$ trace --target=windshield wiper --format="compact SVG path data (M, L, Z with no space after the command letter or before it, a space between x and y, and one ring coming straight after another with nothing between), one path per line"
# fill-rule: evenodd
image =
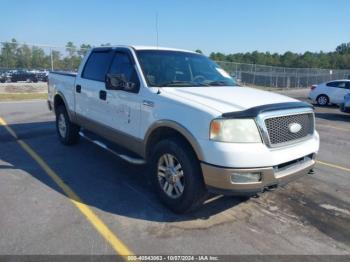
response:
M212 82L208 82L207 85L216 86L224 86L229 85L224 81L210 81Z
M195 82L188 81L184 81L174 80L173 81L165 82L158 85L157 85L158 87L167 86L178 86L176 85L181 86L208 86L208 84Z

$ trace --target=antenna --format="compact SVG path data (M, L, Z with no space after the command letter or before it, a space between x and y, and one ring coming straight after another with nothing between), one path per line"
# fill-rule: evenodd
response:
M156 29L155 27L156 31L156 45L158 49L159 40L158 27L158 12L156 12L155 23L156 21L155 25Z

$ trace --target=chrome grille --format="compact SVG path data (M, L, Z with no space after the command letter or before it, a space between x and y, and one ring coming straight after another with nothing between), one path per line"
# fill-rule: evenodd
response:
M273 117L265 119L265 124L268 135L269 141L270 146L276 146L281 145L287 143L291 143L298 140L302 139L308 136L313 134L314 130L314 117L313 113L303 113L301 114L290 115ZM301 128L299 131L294 133L290 131L290 125L295 123L300 124Z

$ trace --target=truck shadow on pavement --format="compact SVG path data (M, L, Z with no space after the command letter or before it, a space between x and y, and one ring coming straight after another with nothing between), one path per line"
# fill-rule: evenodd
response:
M350 114L344 114L340 112L338 113L315 113L316 118L319 118L332 121L340 121L348 123L350 123Z
M23 139L57 174L79 197L85 204L112 214L149 221L160 222L176 222L189 221L198 219L205 220L228 209L232 208L247 200L246 198L220 197L210 194L205 204L193 212L183 215L174 214L163 206L158 200L147 177L148 173L147 167L131 165L82 138L76 146L65 146L60 143L56 136L55 124L53 121L43 122L9 125L17 133L18 139ZM1 145L0 159L9 165L1 164L0 169L7 169L8 174L13 170L19 169L62 195L64 193L41 168L19 145L4 128L0 126L0 141Z

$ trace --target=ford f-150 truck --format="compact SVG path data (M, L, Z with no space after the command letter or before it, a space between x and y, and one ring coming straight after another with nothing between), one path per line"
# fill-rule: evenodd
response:
M319 148L319 136L315 129L314 111L311 105L285 96L246 87L239 87L228 73L204 55L189 51L167 48L132 46L97 47L89 51L79 67L77 74L58 72L50 72L48 82L48 105L55 113L58 138L65 145L73 144L83 137L128 161L135 164L147 164L150 178L161 201L172 210L179 213L189 211L202 202L207 191L223 194L240 195L252 195L288 182L311 171L315 163L315 156Z

